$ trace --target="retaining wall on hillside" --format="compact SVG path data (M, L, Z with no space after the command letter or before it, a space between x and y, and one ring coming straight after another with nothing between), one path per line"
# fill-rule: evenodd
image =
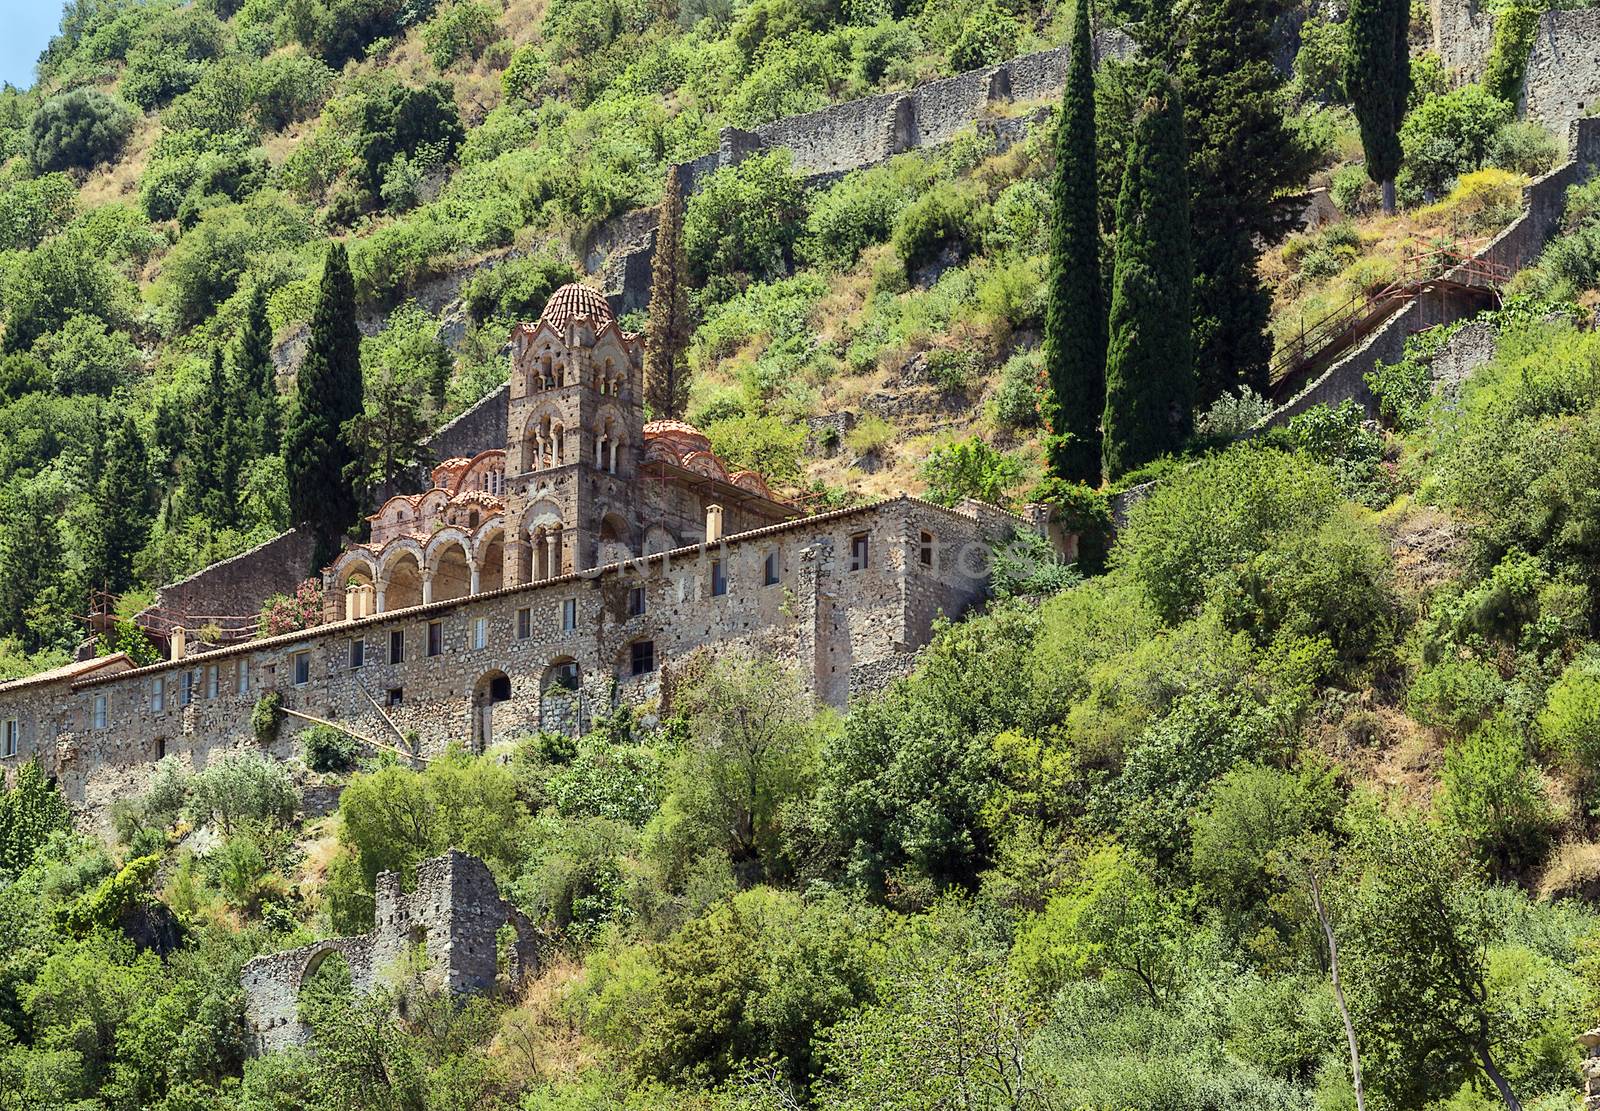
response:
M1452 295L1446 290L1430 290L1403 305L1359 345L1271 415L1266 423L1277 426L1317 404L1354 400L1371 415L1376 415L1376 403L1364 379L1380 361L1392 364L1402 358L1406 338L1420 330L1466 318L1478 311L1475 300ZM1600 119L1574 120L1568 133L1572 159L1524 188L1524 213L1475 255L1516 273L1534 261L1560 224L1568 188L1589 178L1600 166Z

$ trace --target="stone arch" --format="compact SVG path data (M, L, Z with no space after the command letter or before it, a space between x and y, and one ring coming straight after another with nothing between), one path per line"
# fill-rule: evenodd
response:
M472 593L473 565L471 541L460 528L451 527L442 530L428 543L426 568L431 582L429 601L441 601L465 597Z
M616 406L608 404L602 407L594 418L592 435L594 443L593 464L599 470L614 474L621 473L627 459L628 435L627 425Z
M491 517L481 528L473 548L473 562L478 574L478 591L483 592L500 589L504 584L505 532L503 517Z
M471 702L472 706L471 734L473 750L481 754L494 742L494 707L500 703L510 701L512 696L511 680L506 672L496 669L484 673L474 685Z
M915 99L909 95L900 95L894 102L891 141L891 154L899 154L910 150L918 146L918 132L917 113Z
M556 464L551 461L565 454L571 447L564 442L568 435L565 426L565 414L557 401L546 401L534 407L525 420L519 433L523 472L532 472ZM554 431L559 428L563 433L561 445L555 442Z
M347 607L347 592L350 586L376 585L378 578L377 566L369 553L359 549L352 549L342 554L335 562L328 574L327 587L331 594L337 621L348 619L352 616Z
M424 555L420 544L411 540L393 542L385 551L379 567L378 591L379 597L378 612L387 612L421 604L423 597L423 577Z
M596 556L595 567L631 558L635 553L634 530L625 517L617 510L606 510L600 515L596 543Z
M657 524L649 527L646 531L642 547L642 554L649 555L659 554L673 550L679 546L675 537L664 526Z

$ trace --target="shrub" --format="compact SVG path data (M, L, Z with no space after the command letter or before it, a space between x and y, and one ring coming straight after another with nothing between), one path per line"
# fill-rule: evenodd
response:
M953 185L939 185L928 191L904 209L897 220L893 235L895 249L909 274L936 261L947 248L954 248L958 256L964 255L973 238L974 204L971 197Z
M1348 164L1340 167L1333 173L1330 184L1330 199L1345 217L1363 215L1376 210L1381 202L1379 187L1372 182L1363 164Z
M31 351L34 355L44 359L50 369L55 390L62 395L99 395L108 397L127 382L140 361L139 350L124 333L109 331L99 318L76 314L56 332L40 337Z
M782 150L744 160L708 176L700 189L687 201L684 224L684 245L692 284L704 287L704 299L710 303L721 302L752 281L769 281L783 277L792 266L795 245L807 210L803 184L793 172L789 153Z
M282 717L281 713L282 697L279 692L271 691L259 696L252 710L250 722L253 735L258 743L269 744L276 740L281 726Z
M1021 30L1016 20L993 3L985 3L968 16L950 52L950 67L957 72L976 69L1005 60L1016 53Z
M132 132L133 120L127 109L105 93L91 89L77 89L53 97L42 104L29 121L29 157L36 170L45 172L77 168L86 169L116 157Z
M436 80L418 89L391 83L362 98L355 114L355 182L370 195L377 196L397 155L415 159L425 148L440 165L451 160L466 135L450 84Z
M194 228L180 240L164 260L157 290L159 298L180 326L200 323L236 291L239 280L254 260L267 253L304 244L312 238L312 226L305 210L277 192L265 191L238 205L223 205L206 210Z
M542 253L503 260L497 265L478 271L462 287L462 300L474 320L537 320L551 293L562 285L577 281L578 275L572 264L551 254Z
M1001 380L994 399L996 419L1004 426L1022 430L1039 427L1043 423L1041 411L1043 396L1040 383L1043 372L1042 349L1013 354L1002 367Z
M1212 587L1279 537L1311 533L1330 517L1339 499L1333 476L1323 467L1301 457L1252 445L1240 445L1171 476L1131 509L1116 550L1116 561L1131 573L1166 620L1177 621L1195 611Z
M1522 206L1522 189L1526 182L1524 177L1499 168L1488 168L1461 175L1446 198L1416 212L1418 221L1447 223L1473 235L1497 230L1514 220L1520 213Z
M1562 150L1555 136L1537 121L1510 121L1497 131L1490 147L1489 159L1492 164L1510 172L1535 177L1550 171L1562 157Z
M540 45L536 43L529 43L517 48L501 77L503 93L508 101L534 102L545 81L549 68Z
M212 762L191 781L188 810L196 824L218 822L225 833L246 821L286 823L294 814L299 798L288 772L282 764L273 758L254 751L229 753Z
M128 310L129 286L104 260L89 251L77 235L69 233L49 238L37 248L23 255L8 275L5 288L6 325L3 336L4 351L27 351L39 337L59 329L73 316L91 316L113 325L123 322Z
M1409 205L1446 193L1457 176L1483 166L1488 159L1491 144L1498 130L1512 118L1511 106L1472 84L1427 100L1408 115L1399 133L1405 158L1396 185L1402 200Z
M716 452L731 468L756 470L775 483L795 483L800 479L802 454L806 433L804 425L784 420L775 416L740 416L719 420L707 426L706 433Z
M301 733L301 747L303 760L312 771L324 773L348 771L355 766L358 744L356 739L342 730L320 724L312 726Z
M1402 433L1410 433L1421 427L1424 419L1425 406L1432 396L1432 376L1429 363L1448 336L1448 329L1434 328L1407 338L1402 359L1393 365L1377 361L1373 370L1365 374L1365 380L1379 404L1379 415L1388 426Z
M1030 529L1023 528L1010 541L995 548L990 580L995 597L1003 599L1019 596L1055 594L1080 582L1081 578L1075 566L1058 555L1046 537Z
M871 246L889 239L896 219L907 199L903 191L896 187L885 170L853 171L832 187L814 194L800 251L803 258L813 265L842 270L852 267L864 250Z
M1315 14L1301 26L1299 47L1294 60L1294 75L1304 97L1324 103L1335 103L1345 99L1343 72L1348 30L1344 22L1330 22L1320 14Z
M976 437L934 449L923 464L921 476L928 486L927 499L942 505L953 506L965 498L971 497L997 505L1008 505L1008 491L1020 483L1023 477L1022 464L1013 456L998 451Z
M1474 843L1480 853L1497 867L1502 876L1538 862L1548 849L1553 820L1543 787L1516 728L1503 718L1496 718L1446 749L1440 809L1447 825Z
M488 46L499 38L494 10L482 0L448 0L421 29L421 35L434 67L442 72L463 58L477 59Z
M1503 101L1514 104L1520 96L1527 63L1532 47L1539 19L1546 6L1542 4L1530 4L1514 0L1497 8L1493 26L1493 37L1481 84L1487 92Z
M1504 695L1504 684L1492 667L1473 659L1452 657L1426 668L1412 682L1407 695L1409 712L1420 722L1461 734L1487 720L1495 711Z
M1196 421L1196 439L1209 440L1225 443L1240 439L1253 429L1273 411L1272 401L1243 386L1237 394L1222 394Z
M309 118L321 107L333 83L334 73L318 59L300 53L286 53L270 56L249 69L247 86L251 111L258 126L267 131L278 131L295 122Z
M77 210L77 191L69 177L61 173L50 173L29 181L18 181L0 189L0 250L30 249L48 236L60 231L70 223Z

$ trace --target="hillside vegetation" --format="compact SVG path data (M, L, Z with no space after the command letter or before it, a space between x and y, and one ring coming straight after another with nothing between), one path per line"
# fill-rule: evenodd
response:
M1310 17L1287 82L1265 57L1280 6L1209 0L1189 9L1116 2L1095 14L1136 34L1144 60L1102 65L1092 84L1091 226L1120 373L1143 351L1193 354L1183 435L1147 462L1085 487L1046 471L1061 443L1046 357L1062 198L1056 115L1004 152L971 135L808 190L780 151L719 171L686 204L683 241L693 320L686 413L727 457L816 506L909 488L941 501L1046 499L1083 537L1081 567L1025 544L999 558L992 605L940 630L912 676L840 712L816 709L775 660L688 659L671 705L618 709L580 739L540 733L411 768L316 727L288 765L245 748L198 771L168 758L99 832L80 827L34 763L0 798L0 1108L838 1111L1349 1111L1377 1111L1571 1108L1580 1082L1574 1035L1600 1022L1600 339L1580 325L1600 283L1600 187L1574 188L1562 232L1491 317L1497 354L1458 389L1435 394L1427 359L1448 336L1430 332L1372 377L1382 422L1346 402L1254 436L1268 356L1304 323L1390 282L1409 253L1482 239L1516 217L1522 183L1560 158L1543 129L1513 120L1516 38L1497 45L1490 80L1458 88L1426 54L1413 60L1393 182L1399 211L1384 215L1345 86L1345 28ZM717 133L1064 42L1076 18L1066 4L413 0L78 0L29 88L0 95L0 676L64 661L93 590L109 590L127 618L152 588L287 527L299 444L329 404L350 405L336 492L357 499L415 457L417 438L503 381L505 331L576 274L577 245L604 220L659 197L667 166L713 149ZM478 854L549 941L533 982L466 1001L438 996L409 963L364 998L332 958L300 993L309 1047L250 1059L238 970L250 957L372 927L375 881L453 846ZM410 295L425 278L491 258L463 285L460 341ZM1153 338L1148 296L1192 268L1194 312ZM277 373L271 349L311 323L314 373ZM343 787L335 814L298 820L298 791L313 783ZM1111 537L1105 494L1159 478ZM1300 229L1304 191L1326 185L1342 218ZM297 628L316 607L311 593L271 606L263 629ZM148 659L153 648L127 621L100 646ZM362 378L359 396L340 395L336 360ZM804 423L841 412L855 421L837 434ZM1239 111L1197 114L1202 94Z

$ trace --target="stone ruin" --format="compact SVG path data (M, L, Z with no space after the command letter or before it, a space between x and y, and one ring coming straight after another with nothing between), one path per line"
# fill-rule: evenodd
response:
M384 872L377 877L374 931L365 935L331 939L250 960L241 971L253 1052L259 1054L305 1044L311 1032L297 1017L301 986L331 954L340 954L349 965L354 991L363 996L383 982L383 977L420 951L423 980L427 986L457 994L488 992L495 987L498 974L498 934L502 926L511 925L516 933L507 972L512 984L535 971L539 964L539 936L527 917L502 898L486 864L474 856L454 849L418 864L416 890L403 895L398 873Z

